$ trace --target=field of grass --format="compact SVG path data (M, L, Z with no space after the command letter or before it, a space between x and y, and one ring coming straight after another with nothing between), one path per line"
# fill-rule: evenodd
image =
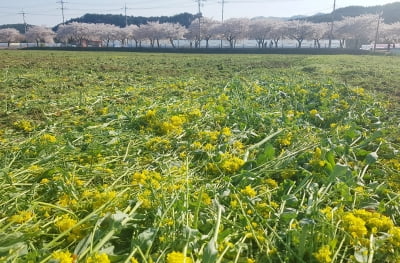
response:
M193 263L236 262L246 263L291 262L323 263L338 262L400 262L400 110L400 57L378 56L216 55L32 51L0 51L0 262L50 262L54 263L93 262Z

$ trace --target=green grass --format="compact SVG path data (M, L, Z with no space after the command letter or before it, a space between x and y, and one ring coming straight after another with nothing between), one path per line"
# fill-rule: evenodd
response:
M216 55L26 51L0 51L0 84L0 261L10 262L134 262L250 262L394 262L400 257L399 194L400 187L399 120L399 57L372 56L234 55Z

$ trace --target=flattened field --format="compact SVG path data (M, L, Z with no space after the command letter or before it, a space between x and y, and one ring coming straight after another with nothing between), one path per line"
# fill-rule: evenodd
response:
M400 110L400 57L379 56L217 55L34 51L3 51L0 58L0 262L51 262L55 263L92 262L159 263L270 262L316 263L345 262L400 262Z

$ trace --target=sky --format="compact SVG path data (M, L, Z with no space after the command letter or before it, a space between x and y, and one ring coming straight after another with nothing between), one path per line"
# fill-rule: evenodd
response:
M248 17L248 18L260 16L271 17L288 17L296 15L305 15L309 16L318 13L328 13L332 12L334 0L152 0L153 1L145 0L16 0L12 1L0 0L0 24L8 24L23 23L23 19L25 18L26 23L35 25L54 26L62 22L62 17L61 2L64 2L64 14L65 20L79 17L87 13L110 14L125 14L125 7L128 16L160 16L164 15L168 16L186 12L194 14L198 13L198 1L201 3L201 11L204 16L218 20L222 20L222 2L224 2L224 19L235 17ZM373 6L396 2L392 0L336 0L336 7L338 8L355 5L364 6Z

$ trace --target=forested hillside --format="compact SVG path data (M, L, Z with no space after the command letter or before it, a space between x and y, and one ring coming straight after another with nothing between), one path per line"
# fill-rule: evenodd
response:
M140 25L145 24L148 22L154 22L158 21L161 23L178 23L183 26L188 27L198 16L188 13L182 13L172 16L145 17L141 16L128 16L126 17L122 15L102 14L86 14L79 18L75 18L67 21L67 23L75 22L86 23L99 23L112 24L123 28L126 24L131 25Z
M365 14L378 14L382 12L382 16L384 20L387 24L395 23L400 21L400 2L383 5L367 7L359 6L351 6L337 9L334 14L336 20L341 20L345 17L354 17ZM321 14L305 18L304 19L308 21L316 23L332 21L332 13L328 14Z

